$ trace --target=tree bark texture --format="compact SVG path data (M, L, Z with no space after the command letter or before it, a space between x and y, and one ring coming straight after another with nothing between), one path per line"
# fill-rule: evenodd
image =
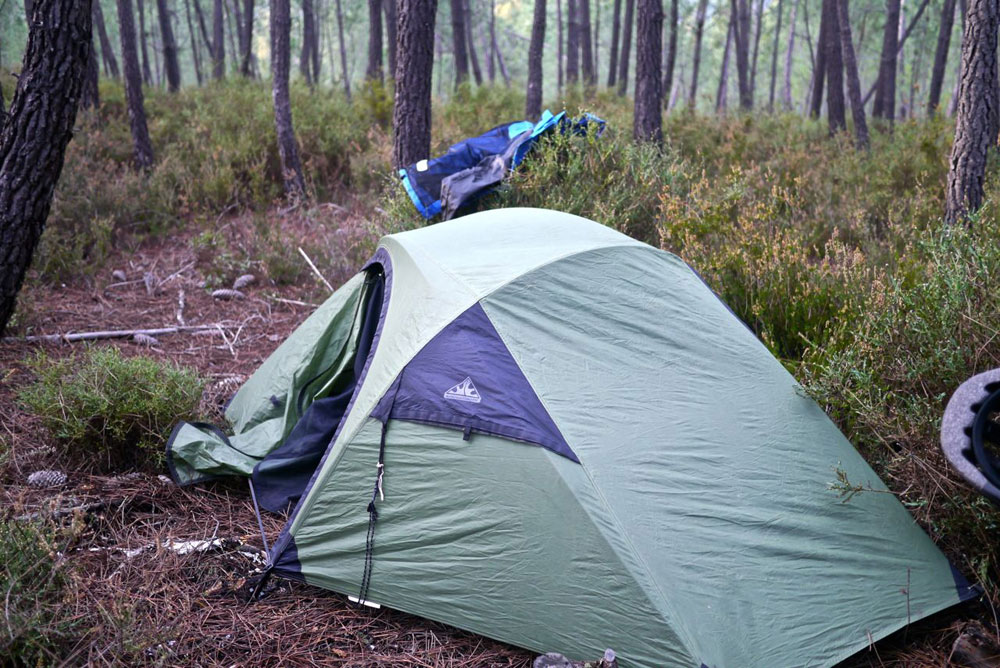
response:
M800 0L794 0L789 21L789 39L785 59L783 95L783 107L785 111L791 111L793 106L792 97L791 75L792 69L792 60L794 52L796 29L797 10Z
M768 111L773 113L776 87L778 52L783 14L783 4L784 0L778 0L776 26L773 41L769 91L768 104Z
M142 81L138 56L133 12L131 0L116 0L119 17L119 27L124 74L125 90L133 144L133 162L138 169L147 169L152 166L154 159L145 116Z
M241 56L240 71L243 76L249 78L253 77L253 53L252 49L255 6L255 0L244 0L243 19L241 46L242 52Z
M350 79L347 64L346 48L343 25L344 24L341 0L335 0L335 4L337 23L339 49L341 64L342 78L346 96L349 101L351 98L351 92Z
M983 199L983 185L988 151L996 145L997 137L991 118L995 114L998 101L996 96L997 64L998 10L997 0L969 0L963 38L961 78L955 135L950 160L946 198L945 221L950 224L958 223L981 207Z
M886 17L883 35L879 72L876 85L872 113L874 117L893 120L895 115L895 89L898 43L898 28L900 12L900 0L886 0Z
M715 107L716 113L720 113L726 109L727 105L728 81L730 57L736 22L736 14L731 12L727 32L727 38L725 43L723 57L720 69L720 74Z
M661 107L662 89L662 72L661 74L663 10L660 0L638 0L638 13L636 27L636 84L634 106L634 138L638 141L662 142L662 111Z
M137 0L137 6L139 23L138 42L140 46L142 77L143 82L147 85L152 85L153 79L149 63L147 43L147 32L145 28L145 7L144 0Z
M450 0L453 48L455 75L455 85L456 89L469 78L469 68L467 50L467 41L465 29L464 0Z
M200 86L203 82L203 76L201 64L201 58L200 49L198 45L198 40L191 16L189 0L184 0L186 19L188 25L190 41L190 45L197 83Z
M430 156L431 127L431 97L435 20L437 9L437 0L399 0L398 6L397 59L397 79L395 85L393 163L399 168Z
M368 0L369 27L368 54L366 73L366 79L370 81L383 81L384 74L383 65L382 23L381 19L382 9L382 0ZM456 0L452 0L453 4Z
M757 8L755 22L756 28L754 32L754 46L751 59L750 76L750 90L751 100L755 99L758 65L759 49L762 32L762 19L764 0L757 0Z
M753 105L752 94L750 87L749 57L749 42L751 37L750 24L750 14L748 0L731 0L731 10L734 16L733 35L735 46L738 84L740 107L746 110L751 109Z
M543 54L546 22L546 0L535 0L534 7L533 24L528 56L528 79L526 95L526 119L533 120L540 116L542 110L543 70L542 58Z
M81 94L81 106L86 109L97 109L100 103L99 96L99 68L97 60L97 47L92 39L90 45L89 53L87 63ZM0 125L2 125L2 121L4 114L4 102L2 90L0 90Z
M62 169L66 147L72 136L84 75L91 50L92 9L90 0L36 0L20 74L9 111L0 128L0 335L13 315L18 293L49 214L54 190Z
M473 17L469 0L463 0L464 4L465 28L467 47L473 77L477 85L482 85L483 81L483 77L472 34L472 29Z
M385 28L388 75L391 78L395 78L395 72L397 65L397 11L396 0L383 0L383 10L385 21Z
M579 58L580 52L579 35L580 31L579 26L579 0L567 0L567 31L566 54L566 84L571 85L579 82Z
M707 0L699 0L695 17L695 35L693 57L691 81L689 92L689 109L694 112L697 102L697 93L701 54L705 20L706 20Z
M291 198L302 197L305 192L305 187L298 147L294 131L289 92L290 60L290 33L291 29L290 0L270 0L270 25L272 92L276 132L286 194Z
M314 87L315 81L312 65L312 59L313 49L318 46L315 39L317 28L313 0L302 0L302 40L299 61L299 72L310 88Z
M821 11L819 34L817 40L815 63L811 86L810 117L817 118L821 115L824 87L827 74L827 50L825 46L828 41L828 34L829 28L826 11ZM827 1L823 0L823 10Z
M618 95L623 96L627 93L628 81L629 65L631 53L631 46L635 4L636 0L625 0L625 11L623 28L622 42L619 65L618 80Z
M844 95L842 48L837 4L839 0L823 0L822 10L824 15L823 20L829 24L824 47L826 55L827 98L827 109L828 123L831 134L846 129L846 113Z
M848 0L835 0L837 7L839 22L842 55L844 70L847 77L847 87L855 129L856 143L859 149L867 150L869 146L869 135L862 98L860 81L850 25Z
M954 20L956 0L944 0L943 4L934 60L928 100L927 111L929 116L933 116L937 111L940 101Z
M169 91L174 92L180 89L181 82L181 75L176 41L170 19L170 13L166 0L156 0L162 38L165 72Z
M592 86L596 84L596 79L594 67L592 32L590 13L590 0L577 0L579 30L578 39L581 47L580 66L582 77L585 85Z
M213 77L216 79L222 79L225 75L225 60L224 27L223 20L224 20L222 0L214 0L213 5L213 36L212 41Z

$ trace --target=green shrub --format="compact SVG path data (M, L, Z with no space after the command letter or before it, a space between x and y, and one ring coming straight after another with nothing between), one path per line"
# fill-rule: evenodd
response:
M4 601L4 614L0 616L0 653L6 665L55 665L82 622L64 612L70 593L64 563L59 555L65 551L67 542L61 531L40 523L0 519L0 594Z
M83 353L56 360L41 352L27 363L37 376L36 381L22 390L18 396L28 410L41 418L43 424L71 458L103 470L120 470L133 467L152 467L162 463L164 438L176 421L193 417L200 400L203 384L194 371L147 357L124 357L116 347L94 347Z

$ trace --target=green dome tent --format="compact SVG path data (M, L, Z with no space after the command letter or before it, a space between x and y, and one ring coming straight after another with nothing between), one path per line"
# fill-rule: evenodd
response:
M283 343L237 393L226 412L235 432L230 438L206 425L179 424L167 446L171 471L182 484L224 474L252 475L258 498L267 509L295 509L270 552L272 572L535 650L587 658L613 646L623 666L830 666L907 624L976 594L891 493L862 493L844 504L829 485L839 467L854 481L885 489L875 474L784 368L682 260L591 221L553 211L505 208L386 237L365 269L345 284Z

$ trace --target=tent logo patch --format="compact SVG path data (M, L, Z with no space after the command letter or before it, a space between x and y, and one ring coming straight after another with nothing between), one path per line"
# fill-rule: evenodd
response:
M481 397L470 376L465 379L448 390L443 395L445 399L473 403L481 403Z

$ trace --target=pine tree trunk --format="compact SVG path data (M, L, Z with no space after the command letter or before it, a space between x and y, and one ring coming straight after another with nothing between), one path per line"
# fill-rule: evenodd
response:
M203 82L203 76L201 64L201 57L200 50L198 46L198 41L191 17L190 6L189 0L184 0L186 17L189 31L190 43L192 52L192 56L197 82L200 87Z
M561 94L563 90L564 82L565 59L564 58L564 35L562 13L562 0L556 0L557 20L557 84L558 92Z
M592 6L593 40L592 54L593 56L593 80L592 85L596 86L600 70L599 58L600 50L600 34L601 0L596 0Z
M478 87L483 84L483 77L482 72L472 36L472 16L469 0L464 0L465 31L466 35L467 46L473 77Z
M763 4L764 0L757 0L756 25L756 29L754 35L754 46L751 61L750 84L750 90L751 100L755 99L756 93L757 72L758 68L759 45L762 33L762 22Z
M625 11L623 28L622 43L619 65L618 80L618 95L622 96L626 95L628 86L628 77L631 47L632 33L634 21L634 14L635 0L625 0Z
M954 23L955 5L955 0L944 0L942 10L931 81L927 108L928 116L933 116L937 111L940 101L952 31Z
M738 84L740 104L741 108L748 110L753 107L752 93L750 87L749 54L749 43L751 35L750 26L750 14L748 0L731 0L731 8L736 19L734 25L733 36L735 44Z
M859 149L867 150L869 146L869 135L866 120L857 63L853 43L849 18L849 11L848 0L833 0L837 3L843 64L847 79L847 84L856 136L856 143Z
M794 0L789 21L789 39L785 59L783 98L783 107L785 111L791 111L793 107L791 77L795 42L797 11L800 0Z
M365 78L369 81L384 81L383 63L382 24L381 18L382 10L382 0L368 0L369 28L368 53L368 59ZM457 0L452 0L453 4Z
M222 0L214 0L213 7L213 36L211 44L211 54L213 62L213 78L218 79L224 78L225 72L225 53L224 38L223 11Z
M133 163L139 169L149 169L154 161L153 152L148 132L144 107L144 102L133 11L131 0L116 0L119 18L119 30L124 71L125 90L133 144Z
M838 15L837 0L823 0L822 10L824 14L824 19L828 24L827 40L823 47L826 53L827 100L828 125L831 135L846 129L846 111L845 107L843 74L844 70L841 49L840 23Z
M546 0L534 0L534 7L533 24L528 56L528 79L526 97L526 119L533 120L540 116L542 109L543 74L542 59L544 45L546 17Z
M93 24L96 26L101 46L102 58L105 66L106 72L110 77L117 79L120 75L119 67L112 44L108 36L102 8L99 0L94 0L92 4L93 10Z
M87 65L82 86L80 103L82 108L87 109L96 109L100 106L99 93L99 68L97 60L97 47L91 38L89 53L87 60ZM0 126L2 126L4 114L4 103L2 91L0 89Z
M997 66L998 8L996 0L968 0L966 23L962 43L962 70L955 136L951 154L947 188L945 220L950 224L958 223L981 207L983 199L983 184L988 152L996 144L997 136L991 121L998 101L996 95Z
M469 79L469 67L467 51L467 38L465 28L464 5L463 0L450 0L452 30L453 50L455 70L455 85L456 89Z
M661 70L662 48L663 11L660 0L638 0L638 13L636 25L636 76L634 110L634 140L641 141L662 142L662 74Z
M243 21L243 26L242 30L243 38L241 42L242 51L240 69L241 75L250 79L253 75L253 35L255 4L255 0L244 0Z
M397 61L397 78L395 88L393 162L396 167L403 167L428 157L430 153L431 127L431 93L435 23L437 0L399 0L398 6Z
M586 86L592 86L596 84L596 78L594 70L592 43L592 35L590 13L590 0L577 0L579 30L578 38L581 48L581 56L580 63L583 81Z
M487 69L489 81L492 85L495 81L496 67L496 53L494 48L495 40L495 17L496 13L495 4L495 0L490 0L490 8L489 31L488 37L489 41L489 46L488 50L489 54Z
M769 113L773 113L776 88L777 66L779 45L783 13L783 0L778 0L776 25L773 42L768 104L768 109Z
M159 35L156 30L151 28L149 39L151 42L151 48L153 56L152 61L152 65L153 79L156 87L161 89L164 78L164 74L161 67L160 54L162 51L162 45L159 39Z
M351 100L351 92L350 79L347 66L346 46L344 36L343 23L343 16L341 0L335 0L336 4L336 12L338 36L339 49L343 82L347 99Z
M701 55L703 37L705 20L706 20L707 0L699 0L695 17L695 37L692 68L691 82L689 90L689 110L693 112L696 108L697 104L697 93Z
M898 28L900 13L900 0L886 0L886 17L884 29L879 71L875 91L875 96L872 113L874 117L886 119L892 121L895 116L895 89L898 43Z
M383 5L385 22L386 48L387 55L388 75L391 78L395 78L395 72L397 65L397 13L396 0L383 0Z
M579 81L579 31L578 0L567 0L567 22L568 26L567 37L566 80L567 85L573 85Z
M719 82L717 92L715 109L717 114L723 112L727 106L728 80L730 58L736 23L736 14L731 12L727 32L727 38L725 43L723 57L721 65Z
M181 87L181 76L176 41L170 21L170 15L167 5L167 0L156 0L161 30L165 70L169 90L174 93Z
M821 11L819 34L817 40L814 73L812 78L811 91L810 116L817 119L821 115L824 86L827 75L827 52L826 45L829 41L828 32L830 28L825 7L827 0L823 0L823 11Z
M958 4L960 12L961 21L961 25L959 45L959 56L956 61L956 76L951 99L949 103L948 114L949 117L953 117L957 114L960 87L962 76L962 59L961 54L964 49L964 36L966 25L967 4L966 0L959 0Z
M499 47L498 41L494 40L493 45L496 54L501 75L504 80L505 85L509 87L511 83L511 78L502 51Z
M302 0L302 40L299 61L299 71L309 87L313 89L314 83L311 64L312 58L313 34L316 29L315 22L315 16L313 4L313 0Z
M664 103L669 105L669 97L673 88L677 49L679 13L678 6L678 0L671 0L671 6L669 20L669 34L668 43L666 51L662 88L662 94L664 97Z
M294 132L289 92L290 60L290 39L291 21L290 0L270 0L270 25L272 89L276 133L286 195L293 199L303 196L305 192L305 186L296 138Z
M48 217L55 187L62 169L66 147L72 136L92 39L92 8L90 0L35 0L21 71L9 111L0 128L0 335L14 312L17 296Z
M139 41L141 54L142 76L143 83L147 85L152 85L152 76L149 62L147 44L147 32L145 29L145 13L144 0L137 0L137 4L139 23Z
M621 11L621 0L614 0L612 24L612 35L609 59L609 69L607 83L608 88L613 88L616 83L616 79L618 63L618 55L621 21L620 17Z

